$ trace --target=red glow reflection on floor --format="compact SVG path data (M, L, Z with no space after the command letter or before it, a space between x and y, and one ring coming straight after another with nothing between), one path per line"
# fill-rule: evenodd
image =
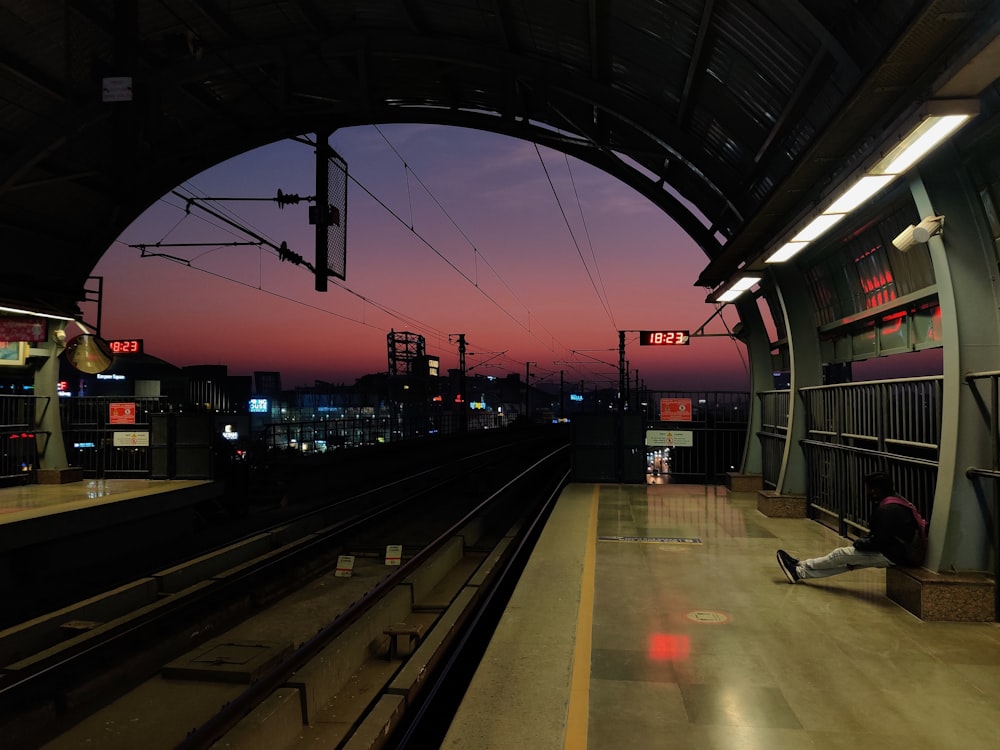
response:
M656 661L682 661L688 659L690 652L690 640L688 636L683 635L654 633L650 636L649 649L649 659Z

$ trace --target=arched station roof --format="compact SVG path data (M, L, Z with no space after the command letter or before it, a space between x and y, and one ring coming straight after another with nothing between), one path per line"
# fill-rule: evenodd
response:
M122 230L158 198L189 177L232 156L283 138L359 124L413 122L466 126L529 139L579 157L620 178L662 207L704 250L710 263L699 282L709 286L723 280L849 163L895 118L929 94L935 82L997 18L996 0L858 2L852 0L199 0L4 0L0 9L0 299L75 312L90 271ZM131 101L104 101L109 78L131 78Z

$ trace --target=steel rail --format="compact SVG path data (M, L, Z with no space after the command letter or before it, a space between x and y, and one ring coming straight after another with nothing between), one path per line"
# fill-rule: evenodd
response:
M348 608L293 652L287 660L261 676L240 695L228 703L218 712L193 731L177 746L177 750L206 750L220 740L240 722L245 716L285 683L367 611L382 596L406 578L466 525L517 483L522 481L560 454L568 451L568 446L562 446L543 457L514 477L480 503L409 560L401 565L398 570L374 586L366 597Z
M152 631L162 633L200 614L209 601L216 605L220 600L235 602L252 593L253 585L270 573L279 575L317 549L329 552L330 539L344 534L389 513L403 504L424 496L483 468L510 459L506 449L524 447L521 440L464 457L460 461L437 467L447 475L403 496L380 504L363 515L323 528L322 533L306 532L314 538L285 544L272 550L256 562L249 561L240 565L238 572L221 579L210 578L212 585L179 592L173 603L164 605L162 610L144 613L135 617L122 616L123 623L96 641L85 643L72 651L55 654L29 673L12 671L0 677L0 701L8 713L40 700L55 701L58 712L59 693L64 690L67 675L76 681L82 673L85 683L90 679L88 670L105 669L110 662L113 669L121 669L122 653L128 652L131 659L146 657ZM407 485L406 480L396 480L388 484L403 490ZM423 471L409 477L431 478L432 471ZM355 499L373 495L371 490L351 496ZM287 519L272 529L278 529L289 524ZM427 558L428 552L413 559L421 561ZM312 508L306 515L324 512ZM283 546L288 548L288 554L279 554ZM456 463L465 465L456 473Z

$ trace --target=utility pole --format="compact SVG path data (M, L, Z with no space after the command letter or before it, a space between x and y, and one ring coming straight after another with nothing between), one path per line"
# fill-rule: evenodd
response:
M625 337L626 331L622 330L619 333L619 384L618 403L619 411L624 411L624 406L626 395L627 384L626 373L625 350Z
M565 418L565 411L564 402L565 396L564 389L565 385L564 378L564 371L560 369L560 387L559 410L559 419Z
M537 365L537 362L532 362L530 361L525 363L525 416L530 419L530 365Z
M459 423L458 428L461 433L465 433L467 430L468 418L466 396L466 348L465 333L449 335L449 343L451 343L453 337L457 337L458 342L459 362Z

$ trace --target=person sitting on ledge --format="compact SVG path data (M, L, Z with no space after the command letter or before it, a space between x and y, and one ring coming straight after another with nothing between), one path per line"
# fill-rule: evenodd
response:
M892 565L921 566L926 554L926 523L914 506L894 492L891 478L886 473L876 472L865 476L863 481L867 498L875 504L869 520L870 532L867 536L855 540L851 546L840 547L821 557L799 560L781 548L777 552L777 561L789 582L793 584L802 579L829 577L861 568L886 568Z

